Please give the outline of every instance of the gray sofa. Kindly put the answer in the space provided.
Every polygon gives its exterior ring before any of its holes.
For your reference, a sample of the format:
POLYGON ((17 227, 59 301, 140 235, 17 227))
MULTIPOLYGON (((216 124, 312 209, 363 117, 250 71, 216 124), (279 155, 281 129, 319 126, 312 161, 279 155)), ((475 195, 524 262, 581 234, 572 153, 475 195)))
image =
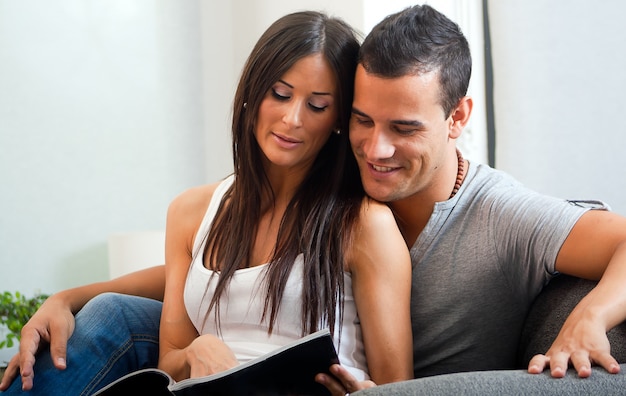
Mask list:
POLYGON ((621 365, 621 372, 615 375, 609 374, 601 368, 594 366, 592 376, 581 380, 571 368, 565 378, 557 379, 551 378, 548 372, 538 375, 528 374, 525 370, 531 357, 538 353, 546 352, 558 333, 564 321, 578 301, 592 289, 596 282, 565 276, 560 276, 553 279, 536 299, 527 317, 519 344, 518 363, 520 369, 447 374, 380 386, 355 393, 354 396, 414 395, 626 395, 626 338, 626 322, 608 332, 612 353, 621 365))

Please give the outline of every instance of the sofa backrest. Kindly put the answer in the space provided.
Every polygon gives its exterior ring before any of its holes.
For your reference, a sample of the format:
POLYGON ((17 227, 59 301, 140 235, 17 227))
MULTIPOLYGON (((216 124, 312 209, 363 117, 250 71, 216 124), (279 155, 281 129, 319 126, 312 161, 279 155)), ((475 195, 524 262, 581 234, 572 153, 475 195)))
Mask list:
MULTIPOLYGON (((556 277, 543 289, 534 302, 528 314, 520 340, 518 354, 518 367, 527 368, 528 363, 535 354, 547 352, 569 314, 578 302, 598 283, 596 282, 564 275, 556 277)), ((621 363, 626 363, 626 321, 607 333, 611 346, 611 354, 621 363)))

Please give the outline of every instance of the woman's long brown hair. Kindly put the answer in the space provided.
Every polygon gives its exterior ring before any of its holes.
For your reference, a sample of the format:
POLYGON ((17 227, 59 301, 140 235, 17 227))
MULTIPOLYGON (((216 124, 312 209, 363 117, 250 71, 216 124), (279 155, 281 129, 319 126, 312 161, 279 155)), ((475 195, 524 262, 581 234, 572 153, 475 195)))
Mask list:
POLYGON ((352 28, 341 20, 316 12, 298 12, 279 18, 260 38, 249 57, 243 70, 234 101, 232 132, 233 136, 234 182, 223 198, 208 236, 204 253, 206 257, 205 265, 221 273, 208 312, 214 309, 219 329, 219 301, 235 271, 250 265, 250 257, 261 214, 260 204, 264 196, 274 197, 262 164, 262 153, 254 136, 258 109, 265 94, 300 58, 320 52, 330 64, 339 85, 339 116, 338 125, 343 132, 339 135, 333 133, 318 155, 312 167, 289 204, 281 221, 275 248, 266 275, 267 288, 263 320, 269 319, 269 333, 273 331, 286 283, 297 256, 302 252, 304 260, 304 278, 301 322, 304 335, 327 325, 334 332, 335 322, 343 318, 344 258, 364 194, 355 160, 350 150, 347 131, 352 101, 354 76, 359 43, 352 28))

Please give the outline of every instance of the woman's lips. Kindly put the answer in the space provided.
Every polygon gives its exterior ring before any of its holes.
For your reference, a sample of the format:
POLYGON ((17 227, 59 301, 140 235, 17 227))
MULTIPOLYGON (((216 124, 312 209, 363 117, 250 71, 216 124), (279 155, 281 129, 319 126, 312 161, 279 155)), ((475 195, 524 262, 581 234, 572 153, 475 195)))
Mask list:
POLYGON ((293 148, 302 143, 300 142, 302 141, 282 135, 276 133, 272 133, 273 137, 274 135, 274 140, 276 141, 279 146, 284 148, 289 149, 293 148))

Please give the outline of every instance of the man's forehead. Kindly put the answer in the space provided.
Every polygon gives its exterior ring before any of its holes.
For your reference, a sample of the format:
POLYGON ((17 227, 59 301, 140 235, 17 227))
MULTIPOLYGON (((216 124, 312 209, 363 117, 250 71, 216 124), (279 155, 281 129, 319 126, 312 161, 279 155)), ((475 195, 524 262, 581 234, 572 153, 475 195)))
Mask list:
POLYGON ((438 92, 439 88, 436 73, 430 72, 417 75, 412 74, 403 76, 390 78, 382 77, 373 73, 369 73, 360 65, 355 76, 355 88, 353 106, 356 114, 363 114, 371 116, 380 115, 394 119, 413 119, 417 114, 434 106, 440 107, 438 92))

